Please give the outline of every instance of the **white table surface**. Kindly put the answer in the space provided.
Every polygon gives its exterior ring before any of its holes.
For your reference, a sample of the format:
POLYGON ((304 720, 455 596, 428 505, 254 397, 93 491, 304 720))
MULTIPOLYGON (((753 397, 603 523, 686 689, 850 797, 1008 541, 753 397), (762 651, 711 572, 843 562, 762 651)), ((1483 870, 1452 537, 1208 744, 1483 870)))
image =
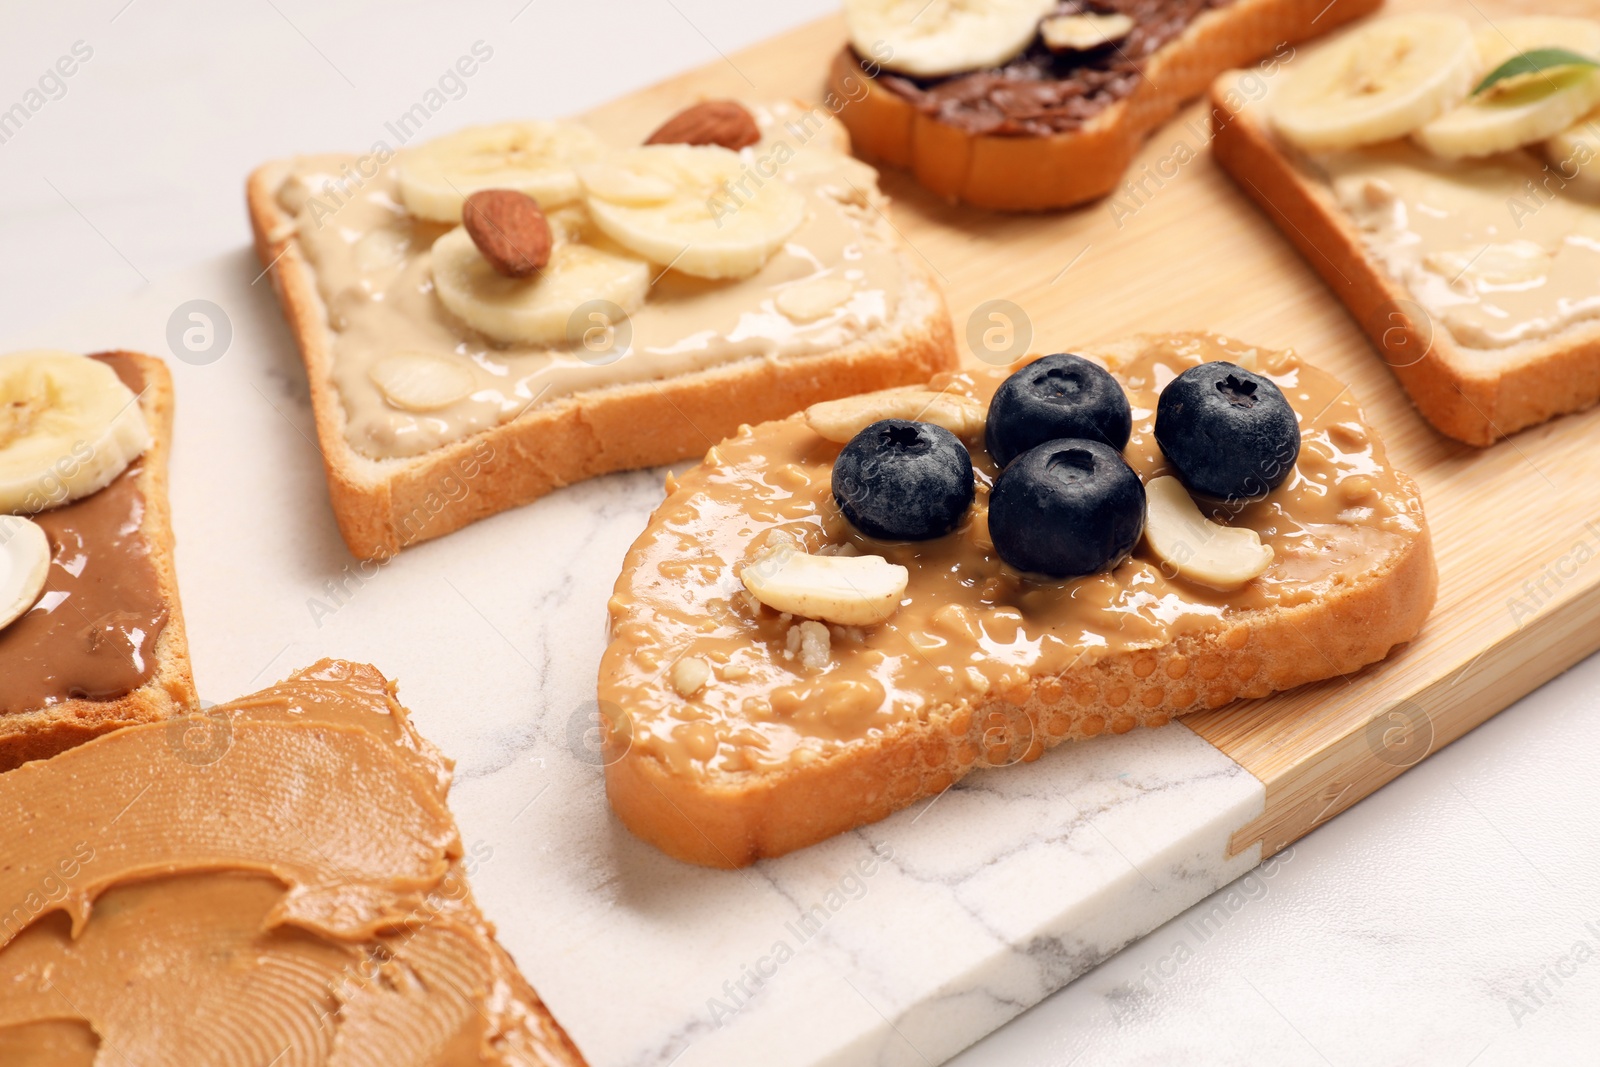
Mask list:
MULTIPOLYGON (((1297 844, 1291 851, 1148 935, 952 1061, 959 1064, 1462 1064, 1600 1063, 1600 790, 1593 754, 1600 750, 1600 664, 1590 660, 1297 844)), ((189 264, 247 244, 241 180, 260 160, 301 151, 365 146, 479 39, 495 54, 436 119, 441 129, 519 114, 576 112, 826 12, 828 0, 789 0, 781 5, 702 0, 368 4, 238 0, 225 4, 144 0, 45 5, 6 0, 0 42, 0 111, 16 102, 79 41, 93 53, 21 129, 0 143, 0 337, 27 333, 80 307, 116 301, 189 264)))

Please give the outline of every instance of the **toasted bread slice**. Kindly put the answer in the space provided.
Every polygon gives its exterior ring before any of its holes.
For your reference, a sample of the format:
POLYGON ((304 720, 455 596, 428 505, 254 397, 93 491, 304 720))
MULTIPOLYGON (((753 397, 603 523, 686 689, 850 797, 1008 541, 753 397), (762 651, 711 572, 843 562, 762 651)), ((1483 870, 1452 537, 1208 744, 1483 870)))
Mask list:
POLYGON ((129 1062, 234 1063, 239 1048, 296 1063, 346 1062, 339 1052, 357 1048, 377 1062, 476 1064, 497 1067, 581 1067, 584 1060, 518 970, 474 900, 467 878, 484 853, 465 850, 445 800, 453 765, 415 731, 391 684, 371 666, 325 660, 260 693, 163 724, 138 725, 0 775, 0 836, 7 859, 0 881, 17 904, 0 927, 0 1026, 21 1061, 40 1062, 63 1041, 116 1048, 129 1062), (125 988, 138 972, 142 989, 134 1006, 125 988))
MULTIPOLYGON (((897 253, 906 280, 892 319, 838 349, 794 358, 743 358, 672 377, 591 388, 534 405, 508 421, 409 458, 374 458, 353 447, 347 435, 348 414, 334 380, 334 332, 318 278, 277 195, 293 161, 264 164, 248 178, 247 197, 258 256, 270 269, 282 307, 305 363, 334 512, 347 546, 360 558, 380 558, 546 494, 562 486, 610 472, 654 466, 694 456, 744 423, 782 417, 816 401, 922 380, 956 363, 954 336, 944 300, 926 267, 904 246, 897 253)), ((848 139, 836 122, 826 128, 840 139, 836 150, 848 152, 848 139)), ((880 213, 888 204, 876 191, 860 190, 880 213)), ((380 171, 375 182, 393 181, 392 174, 380 171)))
POLYGON ((1506 348, 1474 349, 1461 344, 1368 249, 1359 228, 1338 202, 1329 183, 1313 163, 1269 128, 1260 94, 1239 91, 1240 71, 1220 75, 1210 91, 1216 162, 1273 221, 1348 308, 1425 418, 1445 435, 1475 446, 1487 446, 1513 432, 1600 402, 1600 321, 1579 322, 1544 340, 1524 341, 1506 348))
POLYGON ((1139 61, 1140 74, 1134 88, 1074 130, 1046 135, 977 134, 923 111, 870 76, 848 46, 832 62, 829 88, 844 105, 839 114, 863 157, 910 170, 921 184, 939 196, 985 208, 1012 211, 1058 209, 1101 197, 1114 190, 1149 133, 1172 117, 1182 104, 1201 95, 1219 72, 1254 61, 1377 9, 1383 0, 1234 0, 1196 17, 1179 35, 1139 61))
MULTIPOLYGON (((153 442, 133 469, 120 477, 133 479, 143 506, 141 532, 166 618, 154 645, 147 679, 135 689, 114 697, 62 699, 44 706, 0 715, 0 772, 25 762, 44 758, 121 727, 162 720, 197 704, 174 564, 174 541, 168 497, 168 464, 172 435, 173 385, 165 364, 155 357, 131 352, 110 352, 93 357, 110 362, 129 387, 138 395, 153 442)), ((64 588, 54 566, 44 596, 64 588)), ((6 670, 6 632, 0 630, 0 671, 6 670)), ((86 619, 85 633, 77 639, 92 640, 86 619)))
MULTIPOLYGON (((1184 580, 1145 543, 1112 572, 1064 582, 1024 576, 1000 562, 988 537, 986 498, 996 468, 980 445, 970 443, 981 488, 965 524, 946 537, 918 543, 875 542, 849 527, 831 497, 831 469, 841 447, 809 429, 805 415, 744 430, 675 482, 627 559, 610 605, 612 639, 599 673, 608 798, 625 826, 678 859, 735 868, 875 820, 948 787, 973 768, 1033 760, 1055 743, 1168 723, 1172 717, 1358 670, 1415 636, 1434 601, 1436 579, 1430 538, 1414 483, 1391 467, 1347 388, 1289 353, 1269 353, 1204 334, 1144 338, 1084 353, 1112 368, 1129 388, 1135 420, 1128 460, 1146 480, 1165 468, 1152 432, 1156 392, 1176 373, 1202 359, 1226 358, 1276 377, 1302 418, 1302 445, 1296 472, 1264 501, 1249 505, 1227 521, 1255 529, 1277 553, 1268 571, 1233 593, 1218 592, 1184 580), (840 627, 793 619, 760 604, 741 584, 745 568, 760 565, 774 538, 794 538, 811 554, 882 554, 911 573, 897 613, 876 627, 840 627)), ((1005 375, 991 370, 934 378, 934 387, 986 402, 1005 375)))

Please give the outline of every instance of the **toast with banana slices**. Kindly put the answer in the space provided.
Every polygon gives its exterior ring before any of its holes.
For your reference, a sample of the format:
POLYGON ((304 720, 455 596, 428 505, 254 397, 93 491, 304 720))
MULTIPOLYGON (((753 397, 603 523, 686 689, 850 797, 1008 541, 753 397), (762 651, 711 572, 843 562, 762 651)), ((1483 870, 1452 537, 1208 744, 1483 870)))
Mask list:
POLYGON ((1226 69, 1260 61, 1260 73, 1270 76, 1298 43, 1379 8, 1382 0, 1052 0, 991 0, 972 4, 904 3, 897 0, 849 0, 844 7, 851 41, 831 63, 828 87, 843 104, 840 115, 864 157, 908 169, 922 185, 939 196, 990 209, 1025 211, 1069 207, 1115 191, 1147 137, 1226 69))
POLYGON ((1281 230, 1349 309, 1420 411, 1442 434, 1481 447, 1517 431, 1600 401, 1600 110, 1600 72, 1579 65, 1517 75, 1515 64, 1554 46, 1600 58, 1600 20, 1547 16, 1507 17, 1477 31, 1455 15, 1430 13, 1373 20, 1289 63, 1263 94, 1239 71, 1222 75, 1212 87, 1215 159, 1281 230))
POLYGON ((782 417, 812 402, 924 379, 955 364, 953 333, 941 293, 888 222, 875 171, 848 156, 848 135, 824 109, 784 103, 750 108, 728 101, 705 101, 671 117, 644 145, 609 145, 579 122, 522 122, 472 128, 393 153, 384 145, 363 156, 318 156, 265 164, 250 177, 247 196, 259 257, 268 267, 306 367, 335 515, 352 553, 380 558, 587 477, 687 458, 746 423, 782 417))
POLYGON ((667 483, 667 496, 628 555, 609 606, 611 633, 598 681, 609 802, 634 834, 688 863, 734 868, 814 843, 939 793, 974 768, 1034 760, 1054 744, 1167 723, 1174 717, 1361 669, 1415 636, 1434 601, 1436 578, 1429 533, 1415 484, 1393 468, 1347 387, 1298 357, 1200 333, 1145 337, 1076 355, 1047 356, 1012 369, 939 374, 929 384, 817 405, 794 417, 747 428, 710 450, 702 465, 667 483))
POLYGON ((0 771, 50 756, 118 728, 166 719, 197 704, 176 577, 167 483, 173 400, 172 379, 160 359, 126 351, 87 356, 55 351, 32 351, 0 355, 0 680, 0 771))

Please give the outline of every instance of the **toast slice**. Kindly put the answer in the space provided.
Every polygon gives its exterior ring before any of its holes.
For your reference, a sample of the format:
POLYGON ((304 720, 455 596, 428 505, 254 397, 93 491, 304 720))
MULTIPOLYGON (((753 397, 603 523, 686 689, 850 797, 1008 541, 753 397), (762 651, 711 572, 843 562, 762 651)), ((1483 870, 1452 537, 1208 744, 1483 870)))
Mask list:
POLYGON ((250 1062, 345 1063, 352 1048, 372 1063, 580 1067, 584 1060, 498 943, 467 885, 473 868, 493 855, 481 844, 465 850, 446 803, 452 764, 416 732, 386 679, 372 667, 325 660, 258 694, 163 724, 138 725, 0 775, 4 899, 15 905, 0 924, 0 1042, 9 1062, 88 1062, 102 1043, 130 1062, 213 1063, 250 1062))
MULTIPOLYGON (((1144 543, 1112 572, 1066 581, 1024 576, 1000 562, 988 538, 986 499, 996 468, 980 444, 969 442, 979 480, 978 499, 962 526, 944 538, 914 543, 877 542, 850 528, 831 497, 831 470, 842 446, 820 436, 802 415, 742 431, 710 452, 704 464, 667 483, 667 497, 630 551, 610 605, 611 636, 598 676, 608 795, 615 813, 634 833, 685 862, 732 868, 808 845, 941 792, 973 768, 1031 761, 1055 744, 1168 723, 1173 717, 1359 670, 1415 636, 1434 602, 1436 579, 1430 537, 1414 482, 1388 465, 1383 446, 1344 385, 1295 357, 1201 334, 1146 337, 1082 353, 1109 366, 1127 387, 1136 421, 1126 457, 1145 480, 1166 469, 1152 431, 1158 388, 1202 359, 1226 359, 1278 380, 1301 418, 1302 445, 1296 473, 1268 497, 1226 520, 1255 529, 1276 554, 1267 572, 1230 594, 1186 581, 1144 543), (779 614, 747 593, 741 576, 766 558, 776 539, 792 539, 813 555, 882 555, 911 572, 899 609, 876 627, 832 626, 779 614)), ((986 403, 1006 373, 987 370, 937 376, 930 387, 986 403)), ((860 398, 862 426, 878 417, 892 392, 860 398)))
MULTIPOLYGON (((1415 294, 1370 249, 1359 226, 1339 202, 1324 172, 1315 162, 1273 132, 1264 112, 1268 96, 1243 89, 1240 71, 1220 75, 1210 91, 1216 162, 1281 230, 1349 310, 1425 418, 1447 437, 1483 447, 1519 430, 1600 402, 1600 319, 1572 324, 1550 337, 1496 348, 1469 347, 1454 335, 1449 324, 1423 307, 1415 294)), ((1540 196, 1562 196, 1545 178, 1540 196)), ((1526 191, 1515 185, 1507 196, 1520 199, 1526 191)), ((1529 175, 1539 180, 1540 164, 1532 164, 1529 175)))
MULTIPOLYGON (((144 635, 143 649, 132 654, 145 658, 143 680, 132 689, 98 693, 95 681, 61 675, 44 703, 7 710, 12 700, 0 700, 0 771, 52 755, 118 728, 161 720, 197 705, 174 563, 174 541, 168 497, 168 464, 172 435, 173 385, 164 362, 148 355, 118 351, 93 356, 110 364, 139 399, 153 442, 145 454, 119 476, 117 489, 132 491, 142 514, 135 551, 141 552, 152 571, 156 604, 141 605, 162 620, 158 635, 144 635)), ((92 650, 103 639, 102 620, 71 615, 72 597, 84 575, 77 545, 54 540, 55 562, 40 601, 60 601, 51 613, 41 607, 0 633, 0 675, 13 685, 38 662, 40 643, 68 640, 87 643, 92 650)), ((56 538, 55 527, 86 501, 33 516, 56 538)), ((123 595, 114 574, 94 574, 86 577, 123 595)), ((94 545, 81 546, 93 567, 94 545)), ((125 651, 115 647, 121 637, 112 637, 110 656, 125 651)))
MULTIPOLYGON (((1178 35, 1136 61, 1133 88, 1076 127, 1053 133, 978 133, 946 120, 937 109, 922 109, 869 74, 861 58, 848 45, 835 59, 829 72, 829 89, 844 105, 839 114, 864 158, 910 170, 920 184, 941 197, 1001 211, 1030 211, 1069 207, 1112 193, 1149 133, 1172 118, 1183 104, 1203 94, 1211 81, 1224 70, 1261 60, 1263 73, 1270 74, 1292 45, 1378 9, 1383 0, 1232 0, 1219 5, 1171 5, 1203 9, 1178 35)), ((1161 5, 1115 4, 1140 20, 1161 5)))
MULTIPOLYGON (((288 160, 263 165, 248 178, 247 198, 258 257, 269 268, 285 315, 304 360, 335 517, 348 547, 359 558, 381 558, 581 480, 611 472, 654 466, 691 457, 745 423, 782 417, 816 401, 922 380, 955 364, 954 336, 945 302, 924 264, 898 241, 895 254, 904 279, 892 317, 831 350, 790 358, 748 355, 667 377, 602 384, 541 401, 537 394, 511 419, 413 456, 378 458, 353 445, 348 407, 335 380, 337 332, 331 324, 327 292, 279 195, 296 162, 288 160)), ((848 137, 838 123, 792 105, 781 105, 794 111, 812 150, 848 154, 848 137)), ((862 166, 848 181, 880 226, 888 226, 875 176, 862 166)), ((392 168, 380 168, 359 195, 396 198, 392 168)), ((778 125, 780 106, 759 110, 765 129, 778 125)), ((459 321, 452 327, 481 346, 483 338, 459 321)), ((389 332, 404 338, 408 323, 392 322, 389 332)))

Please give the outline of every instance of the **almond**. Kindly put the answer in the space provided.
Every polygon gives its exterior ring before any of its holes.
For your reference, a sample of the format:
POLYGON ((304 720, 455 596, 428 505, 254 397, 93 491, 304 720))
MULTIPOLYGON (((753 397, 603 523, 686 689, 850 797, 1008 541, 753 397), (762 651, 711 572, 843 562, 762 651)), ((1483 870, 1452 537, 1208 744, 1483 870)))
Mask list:
POLYGON ((478 250, 498 274, 519 279, 534 274, 548 263, 552 246, 551 230, 542 210, 533 198, 515 190, 491 189, 474 193, 464 201, 462 213, 463 226, 478 250))
POLYGON ((648 137, 645 144, 717 145, 734 151, 758 143, 761 135, 754 117, 737 102, 726 100, 713 100, 699 103, 675 115, 648 137))

